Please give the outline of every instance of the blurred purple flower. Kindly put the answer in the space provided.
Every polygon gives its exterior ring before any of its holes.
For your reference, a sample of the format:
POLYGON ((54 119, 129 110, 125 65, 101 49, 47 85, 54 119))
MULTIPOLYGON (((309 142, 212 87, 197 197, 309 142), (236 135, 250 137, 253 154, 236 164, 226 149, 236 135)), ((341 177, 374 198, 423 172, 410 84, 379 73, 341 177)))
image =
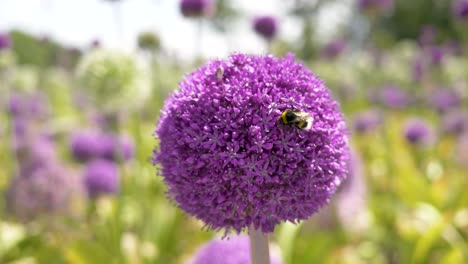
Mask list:
POLYGON ((428 56, 432 65, 439 65, 443 62, 444 56, 445 58, 446 52, 445 47, 441 46, 430 46, 426 48, 425 47, 425 52, 428 56))
POLYGON ((188 17, 198 17, 209 16, 213 14, 215 7, 215 2, 212 0, 181 0, 180 3, 180 9, 183 16, 188 17))
POLYGON ((101 157, 104 151, 110 143, 108 138, 103 136, 99 132, 91 131, 82 131, 77 133, 72 137, 70 146, 71 148, 71 152, 74 158, 79 161, 84 162, 101 157))
POLYGON ((439 89, 435 91, 434 91, 429 94, 428 103, 438 111, 441 112, 445 112, 451 109, 458 107, 461 103, 461 99, 459 95, 453 90, 449 89, 439 89))
POLYGON ((0 50, 7 49, 11 46, 11 40, 9 34, 4 32, 0 32, 0 50))
POLYGON ((357 231, 367 228, 366 224, 362 218, 363 214, 367 209, 367 187, 363 172, 361 157, 358 152, 352 150, 348 164, 349 174, 345 181, 341 184, 337 192, 336 203, 337 216, 343 228, 352 231, 357 231))
POLYGON ((455 0, 453 1, 452 10, 453 14, 458 18, 463 19, 467 19, 468 17, 468 0, 455 0))
POLYGON ((94 49, 102 47, 101 46, 101 41, 98 39, 94 39, 91 43, 91 48, 95 48, 94 49))
POLYGON ((420 46, 424 47, 434 45, 436 40, 437 30, 434 26, 430 25, 427 25, 423 26, 420 34, 418 42, 419 42, 420 46))
MULTIPOLYGON (((218 239, 214 239, 208 242, 197 250, 191 261, 187 263, 194 264, 221 264, 219 263, 228 264, 251 264, 251 256, 249 236, 242 235, 240 236, 231 237, 225 240, 218 239)), ((281 264, 282 262, 279 257, 273 255, 269 257, 271 264, 281 264)))
POLYGON ((191 73, 180 83, 179 88, 166 102, 155 133, 159 139, 159 150, 155 150, 154 163, 161 164, 161 172, 169 188, 168 193, 185 212, 204 221, 208 228, 241 231, 253 225, 265 233, 273 231, 275 226, 283 221, 296 221, 309 218, 328 202, 339 184, 346 176, 346 162, 349 152, 345 124, 337 102, 332 99, 329 89, 303 65, 296 62, 292 55, 282 57, 235 54, 224 60, 214 60, 191 73), (278 120, 285 109, 298 109, 310 114, 314 118, 312 130, 302 130, 293 125, 282 125, 278 120), (180 124, 188 124, 181 130, 180 124), (219 75, 220 67, 224 72, 219 75))
POLYGON ((421 119, 417 118, 412 118, 406 122, 404 130, 404 136, 408 142, 414 145, 427 145, 431 143, 434 138, 433 130, 426 120, 421 119))
POLYGON ((15 93, 10 96, 8 103, 8 111, 11 115, 15 117, 22 116, 27 119, 36 118, 44 118, 47 114, 47 105, 44 101, 44 97, 39 94, 25 95, 27 94, 15 94, 15 93))
POLYGON ((442 126, 442 132, 446 133, 447 134, 457 135, 457 136, 462 134, 463 133, 468 131, 468 113, 465 111, 454 110, 447 113, 443 115, 442 119, 442 123, 441 128, 442 126))
POLYGON ((417 58, 416 58, 413 64, 412 71, 412 79, 415 81, 420 82, 423 78, 427 71, 427 64, 425 60, 423 58, 419 57, 417 58))
POLYGON ((6 203, 7 211, 18 219, 26 222, 43 217, 46 218, 59 215, 64 216, 74 216, 77 212, 76 206, 81 197, 83 199, 83 190, 78 177, 67 169, 57 164, 50 164, 52 165, 38 168, 34 170, 22 171, 22 174, 13 178, 6 192, 6 203))
POLYGON ((380 126, 382 124, 383 118, 381 113, 375 110, 368 110, 366 111, 357 113, 354 118, 354 121, 353 126, 355 131, 359 133, 366 133, 374 130, 380 126))
POLYGON ((379 98, 382 104, 390 108, 397 109, 401 109, 405 108, 410 104, 411 100, 411 98, 409 94, 402 90, 402 89, 395 86, 390 85, 382 88, 379 98))
POLYGON ((259 16, 253 19, 253 28, 257 34, 258 34, 267 40, 270 41, 276 36, 278 28, 278 22, 276 18, 272 16, 259 16))
POLYGON ((346 42, 342 39, 336 39, 325 45, 321 52, 322 57, 329 59, 333 59, 337 57, 345 50, 346 46, 346 42))
POLYGON ((20 139, 18 143, 16 144, 15 149, 16 156, 18 159, 19 168, 21 172, 29 172, 37 169, 42 167, 46 167, 53 163, 56 163, 57 157, 54 143, 48 138, 44 136, 36 136, 20 139))
POLYGON ((133 142, 131 138, 127 136, 119 138, 109 135, 102 139, 103 143, 103 151, 101 156, 106 159, 118 162, 119 161, 128 161, 134 157, 134 146, 133 142))
POLYGON ((361 11, 361 12, 375 14, 380 14, 384 12, 388 11, 392 9, 394 5, 394 0, 358 0, 358 6, 361 11))
POLYGON ((84 180, 86 189, 88 193, 91 197, 95 197, 104 194, 113 194, 119 191, 120 180, 118 170, 116 164, 110 161, 106 160, 95 160, 88 163, 85 172, 84 180))
POLYGON ((134 146, 130 137, 124 137, 120 138, 112 134, 104 133, 96 131, 81 131, 74 135, 71 140, 71 151, 74 158, 79 161, 84 162, 100 158, 116 161, 128 161, 134 157, 134 146))

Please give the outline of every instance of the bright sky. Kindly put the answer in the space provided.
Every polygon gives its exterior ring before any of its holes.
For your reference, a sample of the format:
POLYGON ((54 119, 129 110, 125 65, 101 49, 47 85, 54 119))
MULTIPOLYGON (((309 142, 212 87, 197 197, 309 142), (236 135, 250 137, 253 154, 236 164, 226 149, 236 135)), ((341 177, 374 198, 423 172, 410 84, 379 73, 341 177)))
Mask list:
MULTIPOLYGON (((195 22, 182 17, 179 11, 179 0, 122 0, 120 6, 123 29, 121 34, 117 29, 115 21, 115 10, 112 4, 103 0, 0 0, 0 31, 10 30, 14 28, 28 31, 40 36, 47 36, 67 44, 87 47, 93 39, 98 39, 107 47, 129 50, 134 50, 136 37, 142 30, 149 30, 158 33, 166 50, 177 53, 181 58, 193 57, 195 51, 194 42, 196 31, 195 22)), ((253 16, 261 14, 271 14, 280 17, 281 23, 280 36, 284 38, 296 38, 300 32, 299 24, 295 20, 285 17, 285 0, 235 0, 243 15, 228 37, 217 34, 205 26, 202 41, 202 52, 205 56, 212 57, 224 56, 231 51, 257 53, 265 51, 265 46, 261 39, 252 32, 250 22, 253 16)), ((321 33, 327 32, 342 19, 344 15, 349 15, 349 10, 342 6, 330 8, 321 14, 321 33)))

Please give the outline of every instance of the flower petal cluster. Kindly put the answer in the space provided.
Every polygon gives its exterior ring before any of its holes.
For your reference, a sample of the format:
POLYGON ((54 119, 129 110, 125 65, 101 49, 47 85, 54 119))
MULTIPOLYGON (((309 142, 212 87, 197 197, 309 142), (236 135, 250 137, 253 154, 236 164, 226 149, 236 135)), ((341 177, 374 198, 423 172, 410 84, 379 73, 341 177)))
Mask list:
POLYGON ((215 6, 214 5, 214 1, 212 0, 181 0, 180 5, 180 9, 182 14, 186 17, 200 17, 212 15, 214 11, 215 6))
POLYGON ((155 150, 153 162, 161 164, 161 173, 169 189, 168 194, 185 212, 204 221, 208 228, 241 231, 252 225, 264 232, 271 232, 278 223, 285 221, 294 222, 308 218, 329 202, 330 198, 347 173, 347 161, 349 153, 345 123, 337 102, 332 99, 329 89, 301 63, 296 62, 293 56, 289 54, 284 58, 277 58, 271 55, 263 56, 236 54, 225 60, 213 60, 185 77, 179 85, 179 89, 166 101, 155 133, 160 142, 159 149, 155 150), (303 130, 294 125, 284 125, 278 119, 286 109, 297 109, 312 116, 313 124, 311 130, 303 130))
POLYGON ((95 160, 88 163, 85 171, 84 182, 89 195, 93 197, 103 194, 112 194, 118 192, 120 183, 119 182, 120 179, 117 166, 113 162, 105 160, 95 160))

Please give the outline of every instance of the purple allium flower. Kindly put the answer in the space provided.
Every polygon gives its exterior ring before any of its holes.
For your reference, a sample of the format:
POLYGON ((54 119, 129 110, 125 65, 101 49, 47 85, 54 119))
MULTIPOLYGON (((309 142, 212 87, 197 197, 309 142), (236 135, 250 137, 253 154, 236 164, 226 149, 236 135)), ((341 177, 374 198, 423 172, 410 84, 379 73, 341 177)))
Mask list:
POLYGON ((374 130, 382 124, 383 118, 381 113, 375 110, 366 110, 368 111, 361 112, 359 113, 355 116, 353 126, 354 124, 354 130, 359 133, 366 133, 374 130))
POLYGON ((102 158, 114 161, 128 161, 134 157, 134 146, 133 142, 131 138, 127 136, 118 138, 111 135, 103 135, 101 140, 103 145, 102 154, 102 158))
POLYGON ((47 109, 46 104, 42 95, 38 94, 31 95, 21 94, 12 94, 9 99, 8 104, 8 111, 12 116, 17 117, 22 116, 28 119, 35 118, 44 118, 47 114, 47 109))
POLYGON ((21 172, 26 172, 35 170, 42 167, 46 167, 53 163, 57 161, 57 157, 54 144, 50 139, 44 136, 32 136, 34 137, 21 139, 17 140, 19 141, 15 147, 16 156, 18 159, 19 167, 21 172))
POLYGON ((454 0, 453 2, 452 11, 454 15, 458 18, 463 19, 467 19, 468 17, 468 0, 454 0))
POLYGON ((107 160, 95 160, 88 163, 85 172, 84 180, 87 191, 92 198, 101 194, 112 194, 118 192, 120 184, 120 180, 119 176, 118 169, 115 163, 107 160))
POLYGON ((127 161, 133 158, 134 154, 134 145, 132 140, 128 137, 119 138, 111 134, 104 133, 93 131, 84 131, 76 133, 72 138, 71 143, 71 151, 74 158, 79 161, 84 162, 95 159, 101 158, 116 161, 127 161))
POLYGON ((9 187, 6 193, 6 201, 7 211, 17 218, 23 221, 28 221, 43 217, 47 218, 55 215, 74 216, 79 208, 76 207, 83 197, 83 189, 78 177, 71 171, 57 164, 39 168, 35 170, 23 171, 23 174, 13 178, 9 187))
POLYGON ((180 9, 183 16, 188 17, 196 17, 211 16, 214 11, 214 1, 212 0, 181 0, 180 3, 180 9))
POLYGON ((346 161, 349 153, 345 123, 337 102, 332 99, 328 88, 302 64, 296 62, 290 53, 284 58, 277 58, 271 55, 263 56, 236 54, 225 60, 214 60, 191 73, 180 83, 178 91, 166 101, 155 133, 160 141, 159 150, 155 150, 153 162, 161 164, 161 172, 169 188, 168 194, 185 212, 204 221, 208 228, 241 231, 253 225, 264 232, 272 232, 276 224, 284 221, 294 222, 310 217, 329 201, 336 188, 347 175, 346 161), (302 130, 293 125, 283 125, 279 120, 282 112, 288 109, 297 109, 311 115, 314 119, 311 130, 302 130))
POLYGON ((428 103, 438 111, 441 112, 445 112, 451 109, 458 107, 461 103, 461 99, 459 95, 453 90, 447 89, 438 89, 430 94, 428 99, 428 103))
POLYGON ((272 16, 259 16, 253 19, 253 28, 255 32, 267 40, 270 41, 276 36, 278 29, 278 23, 276 18, 272 16))
POLYGON ((346 42, 342 39, 336 39, 325 45, 325 46, 322 50, 321 55, 322 53, 322 57, 329 59, 333 59, 337 57, 345 50, 346 46, 346 42))
POLYGON ((380 101, 386 106, 390 108, 397 109, 402 109, 408 106, 411 100, 410 95, 401 89, 395 86, 386 86, 381 90, 380 95, 380 101))
POLYGON ((91 48, 100 48, 101 46, 101 41, 99 39, 96 39, 92 40, 90 47, 91 45, 91 48))
POLYGON ((109 143, 110 139, 104 136, 98 132, 92 131, 84 131, 76 133, 72 138, 70 146, 71 148, 71 152, 74 158, 79 161, 84 162, 101 157, 105 151, 105 149, 109 147, 107 146, 114 143, 109 143))
POLYGON ((361 11, 365 13, 378 14, 388 11, 393 8, 394 2, 394 0, 358 0, 358 6, 361 11))
POLYGON ((358 152, 352 150, 348 164, 349 174, 345 181, 341 184, 337 192, 336 207, 338 218, 344 228, 353 231, 364 229, 366 224, 362 217, 367 208, 367 187, 363 173, 362 162, 361 158, 358 152))
POLYGON ((416 58, 413 64, 412 71, 412 78, 413 80, 418 82, 422 80, 427 70, 427 65, 426 61, 422 58, 416 58))
POLYGON ((430 25, 426 25, 424 26, 423 26, 420 34, 418 42, 419 42, 420 46, 424 47, 433 45, 435 42, 437 33, 437 29, 434 26, 430 25))
POLYGON ((442 120, 442 130, 444 133, 456 135, 460 135, 465 132, 468 131, 468 113, 465 111, 459 111, 455 110, 447 113, 443 115, 442 120))
MULTIPOLYGON (((226 264, 251 264, 250 247, 250 242, 248 236, 242 235, 223 240, 219 239, 214 239, 210 241, 198 249, 191 261, 187 263, 194 264, 217 264, 221 263, 226 264)), ((281 264, 282 262, 278 256, 271 255, 270 258, 270 262, 273 264, 281 264)))
POLYGON ((0 50, 6 49, 10 47, 11 45, 11 41, 10 37, 8 33, 0 32, 0 50))
POLYGON ((407 121, 405 125, 404 132, 405 137, 408 142, 414 145, 428 145, 433 141, 434 137, 433 133, 432 128, 428 123, 428 122, 422 119, 414 118, 407 121))
POLYGON ((433 65, 439 65, 442 63, 446 53, 445 48, 446 47, 440 46, 430 46, 425 49, 425 53, 428 54, 428 55, 430 59, 430 63, 433 65))

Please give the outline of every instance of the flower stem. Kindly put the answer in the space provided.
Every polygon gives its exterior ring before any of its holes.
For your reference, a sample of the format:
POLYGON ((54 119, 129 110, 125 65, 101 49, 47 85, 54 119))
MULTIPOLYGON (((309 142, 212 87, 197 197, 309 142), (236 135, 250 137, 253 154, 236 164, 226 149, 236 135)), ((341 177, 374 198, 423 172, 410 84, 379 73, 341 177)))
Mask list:
POLYGON ((269 250, 268 239, 267 235, 266 235, 261 232, 262 231, 255 229, 252 225, 249 230, 250 243, 251 253, 251 263, 254 264, 270 264, 269 250))

